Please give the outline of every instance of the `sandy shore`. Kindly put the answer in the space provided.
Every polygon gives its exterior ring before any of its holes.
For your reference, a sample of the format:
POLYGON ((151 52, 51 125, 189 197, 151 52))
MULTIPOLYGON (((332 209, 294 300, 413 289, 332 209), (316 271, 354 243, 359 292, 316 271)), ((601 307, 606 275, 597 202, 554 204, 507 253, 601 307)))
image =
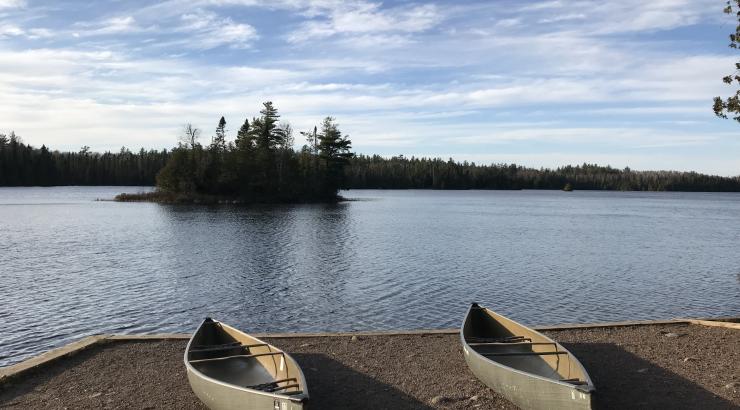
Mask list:
MULTIPOLYGON (((306 373, 311 399, 311 409, 511 409, 515 407, 478 382, 465 365, 457 335, 426 335, 338 337, 270 338, 270 342, 293 354, 306 373)), ((544 332, 562 343, 578 356, 591 375, 597 388, 596 408, 740 409, 740 331, 722 328, 676 324, 597 329, 575 329, 544 332)), ((98 409, 105 408, 157 409, 164 408, 197 409, 204 408, 191 391, 186 380, 182 357, 186 341, 165 341, 116 342, 94 347, 23 376, 0 388, 0 408, 98 409)))

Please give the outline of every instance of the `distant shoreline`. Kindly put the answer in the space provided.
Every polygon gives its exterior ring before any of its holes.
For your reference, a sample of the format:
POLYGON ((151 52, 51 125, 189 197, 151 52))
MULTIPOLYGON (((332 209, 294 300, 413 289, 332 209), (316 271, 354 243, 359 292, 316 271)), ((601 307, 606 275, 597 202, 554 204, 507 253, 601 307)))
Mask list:
POLYGON ((322 200, 306 201, 290 201, 269 197, 251 198, 247 199, 243 198, 201 194, 193 194, 171 193, 159 191, 154 191, 150 192, 128 193, 117 194, 112 201, 119 202, 142 202, 166 204, 184 204, 207 205, 237 205, 260 204, 280 204, 303 203, 335 203, 348 200, 338 195, 334 198, 322 200))

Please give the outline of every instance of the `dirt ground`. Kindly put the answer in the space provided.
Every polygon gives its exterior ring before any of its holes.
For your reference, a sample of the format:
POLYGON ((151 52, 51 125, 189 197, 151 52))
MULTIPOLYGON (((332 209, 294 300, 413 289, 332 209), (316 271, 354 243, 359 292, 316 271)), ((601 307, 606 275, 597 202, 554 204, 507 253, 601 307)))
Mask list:
MULTIPOLYGON (((649 325, 615 328, 563 330, 543 332, 562 343, 578 357, 591 375, 597 390, 594 408, 602 409, 740 409, 740 331, 695 325, 649 325)), ((286 338, 270 338, 266 340, 294 355, 307 377, 311 410, 358 409, 512 409, 516 408, 479 382, 465 366, 458 335, 422 335, 286 338)), ((182 357, 186 341, 115 342, 86 350, 0 386, 0 407, 15 409, 84 409, 117 408, 144 409, 200 409, 205 408, 191 391, 186 378, 182 357)))

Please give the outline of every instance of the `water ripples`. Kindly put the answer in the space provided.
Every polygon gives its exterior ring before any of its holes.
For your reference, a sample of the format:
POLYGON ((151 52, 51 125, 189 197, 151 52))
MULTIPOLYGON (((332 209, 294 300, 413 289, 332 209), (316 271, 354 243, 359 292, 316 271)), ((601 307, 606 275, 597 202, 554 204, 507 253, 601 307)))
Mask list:
POLYGON ((740 194, 500 192, 352 191, 345 195, 362 200, 332 205, 229 207, 168 206, 93 201, 142 188, 0 188, 0 317, 6 325, 0 336, 0 366, 9 364, 92 333, 189 332, 208 314, 252 332, 351 331, 458 327, 468 303, 477 300, 527 324, 544 324, 740 314, 740 252, 740 194))

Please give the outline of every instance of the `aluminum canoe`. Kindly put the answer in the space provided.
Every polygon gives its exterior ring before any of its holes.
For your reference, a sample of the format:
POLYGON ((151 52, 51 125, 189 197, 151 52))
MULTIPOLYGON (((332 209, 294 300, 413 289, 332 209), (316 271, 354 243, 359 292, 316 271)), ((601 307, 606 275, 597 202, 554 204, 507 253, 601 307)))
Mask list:
POLYGON ((466 314, 461 331, 461 340, 465 359, 471 371, 486 385, 522 409, 527 410, 586 410, 592 408, 592 398, 595 388, 586 370, 574 355, 561 345, 544 335, 490 310, 473 303, 466 314))
POLYGON ((208 407, 213 410, 229 410, 233 409, 256 410, 306 410, 309 396, 304 375, 294 359, 281 350, 265 342, 218 321, 206 318, 192 336, 185 351, 184 360, 190 385, 197 397, 208 407))

